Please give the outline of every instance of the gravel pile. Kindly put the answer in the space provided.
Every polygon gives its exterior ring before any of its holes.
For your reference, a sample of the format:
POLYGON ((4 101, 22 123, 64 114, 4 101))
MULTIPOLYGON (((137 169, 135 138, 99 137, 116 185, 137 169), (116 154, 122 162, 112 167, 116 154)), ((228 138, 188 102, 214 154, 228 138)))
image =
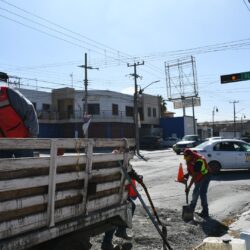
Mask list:
MULTIPOLYGON (((228 231, 228 227, 213 219, 204 220, 197 216, 195 216, 196 220, 189 222, 183 222, 181 215, 181 211, 177 210, 157 209, 160 220, 167 226, 167 239, 173 250, 190 250, 199 245, 203 240, 205 238, 209 236, 222 236, 228 231)), ((133 235, 133 239, 129 242, 121 239, 114 236, 113 243, 117 245, 117 249, 122 249, 127 250, 131 249, 138 250, 151 250, 162 249, 162 240, 151 221, 144 210, 141 206, 137 206, 133 220, 133 229, 128 229, 129 234, 133 235)), ((91 239, 92 246, 91 250, 100 250, 103 235, 99 235, 91 239)))

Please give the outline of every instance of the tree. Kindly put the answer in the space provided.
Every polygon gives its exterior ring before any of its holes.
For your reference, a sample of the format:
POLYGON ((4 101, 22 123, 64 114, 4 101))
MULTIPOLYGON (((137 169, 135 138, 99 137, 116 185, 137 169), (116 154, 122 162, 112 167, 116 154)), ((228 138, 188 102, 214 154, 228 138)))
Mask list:
POLYGON ((166 101, 161 95, 158 95, 158 96, 160 100, 161 114, 161 116, 164 116, 164 114, 167 110, 166 104, 167 106, 166 101))

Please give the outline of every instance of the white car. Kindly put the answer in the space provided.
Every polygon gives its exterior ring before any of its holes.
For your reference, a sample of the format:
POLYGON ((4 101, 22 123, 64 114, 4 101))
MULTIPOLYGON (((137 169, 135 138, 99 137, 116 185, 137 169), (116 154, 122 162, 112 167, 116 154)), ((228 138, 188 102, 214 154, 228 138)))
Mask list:
POLYGON ((212 140, 225 139, 222 137, 208 137, 210 138, 206 138, 205 141, 212 140))
POLYGON ((240 140, 234 139, 220 139, 218 140, 210 140, 206 141, 191 149, 205 157, 210 167, 213 172, 217 172, 221 169, 250 169, 250 144, 240 140))

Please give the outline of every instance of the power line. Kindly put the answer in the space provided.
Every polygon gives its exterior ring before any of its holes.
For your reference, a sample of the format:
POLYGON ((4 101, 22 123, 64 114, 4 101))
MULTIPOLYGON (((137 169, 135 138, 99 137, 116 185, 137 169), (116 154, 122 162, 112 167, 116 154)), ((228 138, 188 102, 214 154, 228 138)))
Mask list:
MULTIPOLYGON (((1 8, 1 9, 20 17, 30 22, 35 23, 43 27, 59 34, 78 41, 78 42, 86 44, 97 49, 102 50, 101 52, 95 50, 91 50, 103 56, 104 55, 105 59, 97 60, 96 63, 103 67, 109 67, 120 66, 121 61, 125 63, 125 60, 134 60, 144 58, 142 57, 133 57, 125 53, 121 52, 87 37, 80 34, 64 27, 44 18, 34 14, 4 0, 0 0, 0 1, 13 7, 23 12, 41 20, 70 33, 76 35, 85 39, 91 42, 84 41, 74 36, 67 34, 56 29, 40 23, 31 19, 18 14, 8 10, 1 8), (116 55, 116 57, 107 57, 106 51, 116 55)), ((166 57, 175 58, 181 56, 186 56, 192 54, 198 54, 215 52, 229 50, 248 49, 250 45, 250 38, 245 39, 212 45, 202 46, 194 48, 188 49, 178 50, 166 52, 144 56, 145 60, 153 62, 161 59, 166 57)), ((82 45, 54 35, 18 21, 8 17, 2 15, 2 17, 32 29, 68 43, 75 46, 86 49, 90 49, 82 45)), ((147 71, 143 68, 142 70, 151 75, 153 74, 159 78, 160 78, 156 73, 156 71, 164 74, 164 70, 157 67, 146 64, 146 67, 150 68, 154 73, 147 71)), ((62 66, 60 65, 55 65, 54 63, 53 67, 62 66)))
MULTIPOLYGON (((116 54, 118 51, 103 44, 87 37, 82 35, 82 34, 75 32, 71 30, 53 22, 49 20, 37 15, 30 12, 19 7, 4 0, 0 0, 0 1, 5 3, 6 4, 11 6, 23 12, 41 20, 53 25, 62 29, 66 31, 81 37, 94 43, 98 44, 103 47, 105 47, 105 48, 115 52, 116 54)), ((99 49, 104 49, 92 44, 85 42, 86 43, 93 47, 95 47, 99 49)), ((37 23, 40 25, 42 25, 38 23, 39 22, 35 22, 37 23)), ((46 27, 48 27, 47 25, 46 27)))
MULTIPOLYGON (((118 50, 116 50, 108 46, 94 40, 82 35, 82 34, 75 32, 69 29, 55 23, 49 20, 34 14, 15 5, 3 0, 0 0, 1 1, 13 7, 26 13, 30 15, 46 22, 62 29, 73 34, 77 35, 81 37, 97 44, 103 47, 105 47, 105 51, 107 49, 111 51, 116 54, 120 54, 120 51, 118 50)), ((99 47, 94 45, 87 42, 84 42, 92 46, 101 49, 103 49, 99 47)), ((132 56, 122 52, 122 54, 126 55, 126 57, 131 57, 129 58, 130 60, 132 56)), ((151 66, 154 67, 156 69, 159 67, 151 66)), ((37 23, 40 25, 42 24, 37 23)), ((47 28, 49 27, 47 26, 46 26, 47 28)), ((136 58, 133 59, 136 60, 136 58)))
MULTIPOLYGON (((246 6, 248 10, 249 12, 250 10, 250 9, 246 2, 244 1, 246 0, 243 0, 243 1, 246 6)), ((249 2, 250 4, 250 1, 249 2)))

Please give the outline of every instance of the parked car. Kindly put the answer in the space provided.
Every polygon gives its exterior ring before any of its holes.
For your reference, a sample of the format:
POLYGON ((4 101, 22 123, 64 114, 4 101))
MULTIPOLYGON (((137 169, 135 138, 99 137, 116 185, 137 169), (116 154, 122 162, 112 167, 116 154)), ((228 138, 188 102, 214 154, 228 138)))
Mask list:
POLYGON ((205 141, 212 140, 224 139, 225 138, 221 137, 217 136, 219 137, 210 137, 205 139, 205 141))
POLYGON ((167 137, 169 138, 164 138, 163 141, 163 147, 171 147, 172 148, 174 144, 175 144, 179 141, 181 140, 175 137, 167 137))
POLYGON ((163 147, 163 139, 159 136, 147 135, 149 136, 145 136, 141 137, 139 141, 140 141, 140 147, 142 148, 155 149, 159 149, 163 147))
POLYGON ((173 145, 173 149, 176 153, 177 154, 181 154, 179 153, 184 152, 185 148, 191 148, 196 146, 202 142, 200 139, 201 138, 197 135, 187 135, 183 137, 182 140, 173 145))
POLYGON ((213 172, 217 172, 221 169, 250 169, 250 144, 245 142, 241 140, 233 139, 221 139, 219 140, 212 140, 206 141, 195 147, 191 149, 205 157, 210 167, 213 172))

